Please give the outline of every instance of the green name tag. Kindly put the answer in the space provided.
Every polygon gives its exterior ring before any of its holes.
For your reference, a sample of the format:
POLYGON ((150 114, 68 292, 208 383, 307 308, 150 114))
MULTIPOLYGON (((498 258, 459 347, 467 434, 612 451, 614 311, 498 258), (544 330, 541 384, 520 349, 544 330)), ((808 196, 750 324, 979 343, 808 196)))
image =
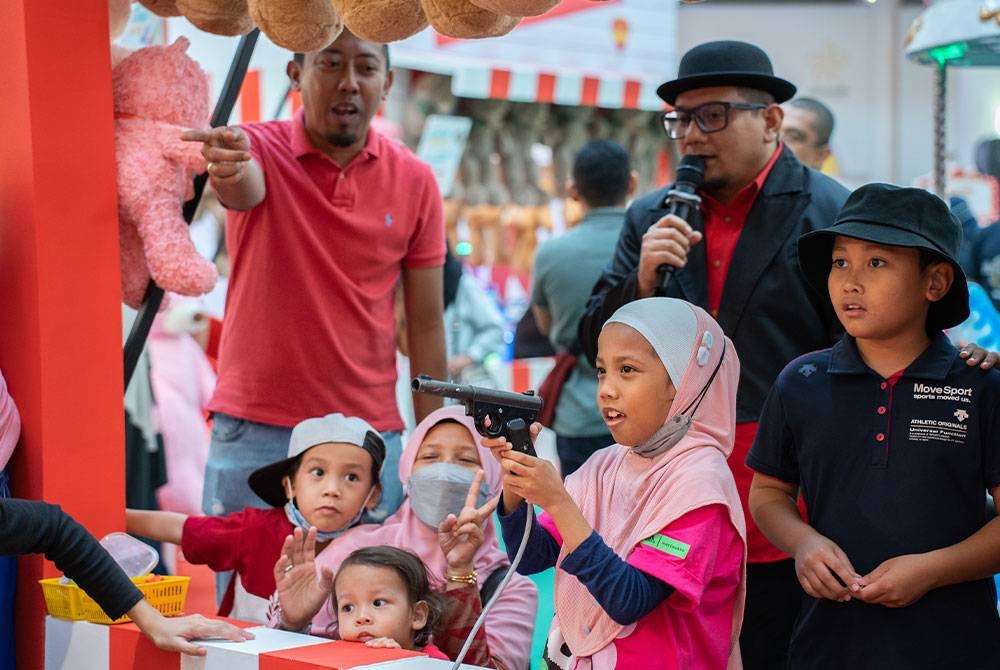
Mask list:
POLYGON ((685 560, 691 545, 661 534, 656 534, 641 543, 663 552, 685 560))

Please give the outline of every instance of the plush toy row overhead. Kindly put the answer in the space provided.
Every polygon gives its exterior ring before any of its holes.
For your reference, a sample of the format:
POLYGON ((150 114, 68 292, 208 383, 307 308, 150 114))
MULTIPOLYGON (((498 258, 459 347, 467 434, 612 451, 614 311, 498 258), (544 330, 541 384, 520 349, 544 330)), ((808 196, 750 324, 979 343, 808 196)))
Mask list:
MULTIPOLYGON (((138 309, 150 279, 166 291, 195 297, 211 290, 217 278, 214 266, 199 256, 192 243, 182 213, 182 203, 191 197, 191 175, 206 170, 198 145, 179 140, 184 129, 203 127, 208 123, 208 77, 186 53, 189 41, 180 37, 173 45, 147 47, 134 51, 112 44, 113 82, 117 156, 123 302, 138 309)), ((223 35, 246 34, 256 25, 275 43, 294 52, 318 51, 333 42, 344 26, 362 38, 381 43, 403 39, 431 25, 442 34, 462 38, 495 36, 510 32, 523 16, 541 14, 557 5, 560 0, 138 0, 159 16, 183 15, 200 30, 223 35)), ((110 35, 113 41, 126 28, 131 0, 109 0, 110 35)))
POLYGON ((558 5, 561 0, 138 0, 141 4, 159 16, 184 16, 200 30, 219 35, 237 35, 247 33, 256 25, 277 45, 296 52, 318 51, 331 43, 345 26, 353 33, 370 41, 384 43, 400 40, 417 33, 429 25, 441 34, 456 38, 479 38, 503 35, 511 31, 523 17, 540 15, 558 5))

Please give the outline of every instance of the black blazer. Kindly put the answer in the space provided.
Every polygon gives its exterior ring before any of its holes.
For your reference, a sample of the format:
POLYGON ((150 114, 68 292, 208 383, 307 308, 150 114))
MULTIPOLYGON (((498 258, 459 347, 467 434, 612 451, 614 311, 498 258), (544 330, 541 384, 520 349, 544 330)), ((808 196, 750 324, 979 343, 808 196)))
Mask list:
MULTIPOLYGON (((749 213, 737 243, 724 286, 717 319, 724 332, 733 340, 742 365, 737 404, 737 422, 756 421, 771 385, 786 364, 803 353, 831 346, 843 332, 827 296, 812 291, 799 269, 796 242, 802 234, 831 225, 849 193, 840 183, 799 163, 790 150, 784 149, 773 167, 749 213)), ((651 225, 668 213, 664 202, 669 186, 639 198, 629 207, 614 255, 594 289, 579 326, 579 339, 584 353, 594 362, 600 328, 619 306, 634 300, 642 236, 651 225)), ((686 300, 707 310, 707 276, 705 244, 693 246, 686 266, 677 269, 665 295, 686 300)), ((696 210, 687 221, 694 229, 704 231, 701 212, 696 210)))

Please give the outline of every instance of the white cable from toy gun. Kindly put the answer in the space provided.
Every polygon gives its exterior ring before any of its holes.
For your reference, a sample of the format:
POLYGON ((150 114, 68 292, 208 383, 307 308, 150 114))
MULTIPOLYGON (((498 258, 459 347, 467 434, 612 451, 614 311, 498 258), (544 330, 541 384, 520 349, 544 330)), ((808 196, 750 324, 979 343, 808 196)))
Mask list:
POLYGON ((534 516, 533 506, 529 503, 525 502, 527 509, 524 532, 518 549, 507 572, 477 619, 454 663, 450 670, 459 670, 463 660, 472 644, 476 634, 483 623, 487 614, 501 595, 520 563, 527 544, 534 516))

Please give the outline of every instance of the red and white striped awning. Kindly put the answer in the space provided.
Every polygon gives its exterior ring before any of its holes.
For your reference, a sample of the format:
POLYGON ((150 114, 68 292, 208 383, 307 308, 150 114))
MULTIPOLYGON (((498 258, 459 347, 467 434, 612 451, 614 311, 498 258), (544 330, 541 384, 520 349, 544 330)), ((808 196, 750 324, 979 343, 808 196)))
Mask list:
POLYGON ((658 83, 648 81, 566 72, 523 71, 464 65, 453 72, 451 90, 457 97, 500 99, 525 102, 553 103, 562 105, 591 106, 614 109, 621 108, 631 109, 662 110, 665 104, 654 93, 658 83))
POLYGON ((459 97, 486 98, 580 106, 653 110, 664 110, 664 104, 655 94, 656 87, 676 70, 677 3, 666 0, 562 0, 556 7, 539 17, 526 17, 512 32, 501 37, 475 40, 454 40, 428 29, 390 46, 391 59, 395 66, 452 76, 452 92, 459 97))

